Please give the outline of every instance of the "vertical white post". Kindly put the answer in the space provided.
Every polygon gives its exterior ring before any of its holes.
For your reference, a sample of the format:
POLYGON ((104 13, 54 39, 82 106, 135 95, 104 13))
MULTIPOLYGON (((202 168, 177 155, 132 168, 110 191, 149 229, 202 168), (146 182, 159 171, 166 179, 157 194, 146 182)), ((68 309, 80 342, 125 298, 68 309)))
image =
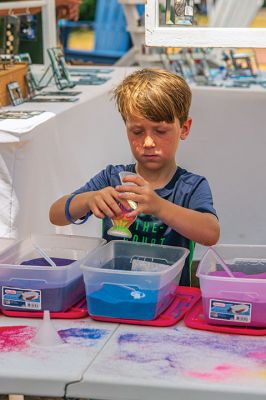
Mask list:
POLYGON ((46 4, 42 7, 42 21, 43 43, 43 52, 44 64, 47 65, 49 64, 49 57, 47 53, 47 48, 56 47, 57 43, 56 24, 56 19, 55 0, 46 0, 46 4))

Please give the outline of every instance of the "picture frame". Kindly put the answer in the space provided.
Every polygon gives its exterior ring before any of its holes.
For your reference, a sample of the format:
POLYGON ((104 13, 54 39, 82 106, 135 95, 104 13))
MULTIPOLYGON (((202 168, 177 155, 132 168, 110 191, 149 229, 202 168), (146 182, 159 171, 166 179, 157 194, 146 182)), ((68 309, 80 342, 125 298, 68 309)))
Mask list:
POLYGON ((56 47, 47 49, 48 54, 50 59, 54 77, 58 89, 62 90, 66 88, 72 88, 76 85, 75 84, 71 79, 69 71, 68 71, 63 52, 61 48, 56 47))
POLYGON ((20 87, 18 82, 16 81, 14 81, 7 84, 7 87, 11 101, 12 105, 15 106, 22 104, 24 101, 20 87))
POLYGON ((227 48, 266 48, 266 28, 224 27, 205 27, 174 25, 160 25, 160 6, 163 0, 147 0, 145 7, 145 42, 147 46, 173 47, 184 48, 182 47, 227 48))
POLYGON ((28 94, 28 98, 30 98, 30 99, 36 96, 37 92, 36 91, 36 81, 35 81, 31 72, 28 72, 25 76, 25 81, 27 89, 28 94))

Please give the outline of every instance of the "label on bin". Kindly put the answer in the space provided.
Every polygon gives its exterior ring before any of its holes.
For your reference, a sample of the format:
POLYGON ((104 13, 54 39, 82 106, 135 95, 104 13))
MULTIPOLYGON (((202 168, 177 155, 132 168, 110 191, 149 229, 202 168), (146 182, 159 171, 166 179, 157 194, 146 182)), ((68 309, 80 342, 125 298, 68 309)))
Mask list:
POLYGON ((214 299, 210 299, 209 316, 210 319, 229 321, 247 323, 251 323, 251 310, 252 306, 250 303, 246 303, 226 301, 214 299))
POLYGON ((41 291, 39 290, 26 289, 9 287, 2 287, 2 305, 8 307, 13 307, 22 309, 33 310, 41 310, 41 291))

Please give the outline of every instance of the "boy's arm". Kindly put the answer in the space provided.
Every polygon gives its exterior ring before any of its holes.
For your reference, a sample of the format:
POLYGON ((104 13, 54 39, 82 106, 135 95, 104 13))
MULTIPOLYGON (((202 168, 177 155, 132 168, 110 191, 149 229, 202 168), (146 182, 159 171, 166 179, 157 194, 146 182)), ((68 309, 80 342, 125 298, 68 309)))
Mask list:
MULTIPOLYGON (((68 210, 72 220, 75 221, 87 215, 87 213, 92 212, 97 218, 103 218, 106 216, 112 218, 121 214, 121 211, 117 203, 118 198, 118 194, 113 187, 106 187, 97 191, 83 192, 75 195, 70 202, 68 210)), ((57 200, 50 208, 49 217, 52 224, 63 226, 72 222, 68 220, 65 213, 66 203, 68 199, 71 195, 66 195, 57 200)))
POLYGON ((215 215, 209 212, 202 212, 180 206, 160 197, 144 179, 140 177, 127 177, 125 181, 134 183, 137 185, 131 186, 121 185, 116 187, 116 191, 120 192, 119 198, 125 200, 134 200, 139 206, 127 215, 134 217, 141 213, 152 214, 183 236, 200 244, 208 246, 214 245, 219 240, 220 232, 220 228, 218 220, 215 215))
POLYGON ((215 245, 219 239, 220 233, 220 228, 218 220, 215 215, 205 212, 201 212, 185 208, 172 203, 167 200, 163 199, 158 196, 157 202, 157 209, 156 216, 173 229, 185 237, 198 243, 207 246, 215 245))
MULTIPOLYGON (((66 217, 65 210, 66 202, 70 195, 65 195, 52 204, 49 213, 49 218, 51 223, 55 225, 62 226, 67 225, 71 223, 66 217)), ((88 193, 82 193, 75 196, 70 203, 69 208, 69 212, 73 220, 76 220, 86 215, 89 211, 87 204, 87 200, 88 194, 91 194, 92 192, 88 193)))

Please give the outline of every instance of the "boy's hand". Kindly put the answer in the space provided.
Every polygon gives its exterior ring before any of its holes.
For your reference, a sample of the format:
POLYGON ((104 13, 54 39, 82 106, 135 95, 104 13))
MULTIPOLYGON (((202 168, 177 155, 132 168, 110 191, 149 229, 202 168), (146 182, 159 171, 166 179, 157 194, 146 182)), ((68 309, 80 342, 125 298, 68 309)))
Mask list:
POLYGON ((119 201, 118 192, 112 187, 106 187, 106 188, 93 192, 88 192, 87 204, 89 208, 95 216, 102 219, 106 216, 110 218, 113 218, 121 215, 121 210, 117 202, 119 201))
POLYGON ((156 215, 160 207, 161 198, 154 191, 149 183, 139 176, 133 176, 129 175, 128 177, 124 178, 123 183, 125 184, 120 185, 115 188, 119 193, 118 197, 119 201, 126 200, 126 201, 131 200, 137 203, 137 208, 127 214, 130 217, 135 217, 141 213, 156 215), (126 185, 127 182, 134 183, 134 185, 126 185))

